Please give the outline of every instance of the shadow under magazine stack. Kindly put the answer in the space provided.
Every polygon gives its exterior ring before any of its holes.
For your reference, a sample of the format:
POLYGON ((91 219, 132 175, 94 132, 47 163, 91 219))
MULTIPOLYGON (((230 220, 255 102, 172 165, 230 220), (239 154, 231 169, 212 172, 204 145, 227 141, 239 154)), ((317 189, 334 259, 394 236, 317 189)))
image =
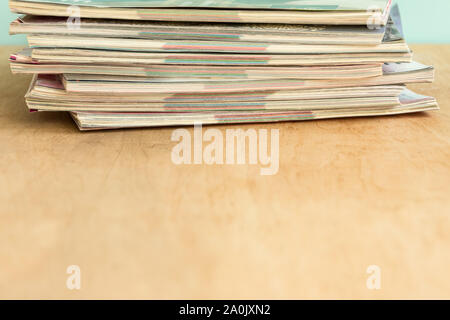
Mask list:
POLYGON ((413 93, 404 86, 409 83, 434 81, 434 68, 412 62, 412 54, 403 38, 400 16, 397 7, 391 8, 391 0, 318 0, 314 1, 266 0, 223 0, 219 1, 151 0, 116 1, 108 0, 77 1, 73 0, 12 0, 9 5, 14 12, 25 14, 11 24, 11 34, 27 34, 30 47, 10 56, 12 72, 35 74, 25 100, 32 111, 69 111, 81 130, 178 125, 288 121, 343 117, 390 115, 439 109, 435 99, 413 93))

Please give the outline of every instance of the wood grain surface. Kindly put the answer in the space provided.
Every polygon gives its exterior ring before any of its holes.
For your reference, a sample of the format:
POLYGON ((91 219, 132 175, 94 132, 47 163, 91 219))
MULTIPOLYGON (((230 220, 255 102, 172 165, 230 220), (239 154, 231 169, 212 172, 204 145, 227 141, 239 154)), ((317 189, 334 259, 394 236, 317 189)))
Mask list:
MULTIPOLYGON (((170 152, 176 143, 170 141, 173 129, 144 129, 81 133, 66 113, 28 113, 23 99, 30 78, 26 76, 11 76, 6 57, 17 48, 2 46, 0 57, 0 298, 52 298, 71 299, 88 298, 226 299, 375 298, 450 298, 450 46, 413 46, 416 61, 436 66, 437 72, 436 83, 410 86, 416 91, 437 97, 442 111, 427 114, 241 126, 245 128, 278 128, 280 132, 280 169, 276 176, 261 176, 256 165, 173 165, 170 152), (366 287, 367 269, 371 264, 381 267, 381 290, 370 290, 366 287), (68 290, 66 268, 77 264, 81 269, 81 290, 68 290)), ((223 132, 228 126, 217 126, 223 132)))

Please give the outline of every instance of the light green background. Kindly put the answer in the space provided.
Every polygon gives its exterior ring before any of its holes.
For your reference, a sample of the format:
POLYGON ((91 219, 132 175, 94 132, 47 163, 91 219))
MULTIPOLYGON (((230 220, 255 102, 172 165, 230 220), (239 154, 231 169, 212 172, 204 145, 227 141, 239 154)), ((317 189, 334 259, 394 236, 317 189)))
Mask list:
MULTIPOLYGON (((404 29, 407 40, 411 43, 450 43, 450 0, 396 0, 395 2, 399 3, 404 25, 404 29)), ((14 14, 10 13, 7 0, 0 0, 0 44, 26 44, 25 36, 8 36, 9 22, 15 18, 14 14)))

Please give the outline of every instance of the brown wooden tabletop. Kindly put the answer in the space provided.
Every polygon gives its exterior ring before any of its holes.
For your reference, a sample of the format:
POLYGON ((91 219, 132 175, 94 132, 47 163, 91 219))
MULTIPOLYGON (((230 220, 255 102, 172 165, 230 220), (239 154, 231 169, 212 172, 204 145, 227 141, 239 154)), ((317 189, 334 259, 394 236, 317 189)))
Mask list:
MULTIPOLYGON (((31 77, 10 75, 7 58, 15 47, 1 47, 0 60, 0 298, 159 298, 238 298, 298 299, 303 298, 450 298, 450 46, 414 45, 416 61, 436 66, 436 83, 409 86, 414 90, 437 98, 442 111, 427 114, 240 126, 244 128, 280 129, 280 165, 278 175, 262 176, 257 165, 174 165, 171 158, 173 128, 108 131, 80 133, 66 113, 28 113, 23 97, 31 77), (81 271, 81 290, 69 290, 66 285, 67 267, 78 265, 81 271), (367 267, 377 265, 381 274, 381 290, 369 290, 366 284, 368 278, 367 267)), ((223 133, 227 126, 217 126, 223 133)))

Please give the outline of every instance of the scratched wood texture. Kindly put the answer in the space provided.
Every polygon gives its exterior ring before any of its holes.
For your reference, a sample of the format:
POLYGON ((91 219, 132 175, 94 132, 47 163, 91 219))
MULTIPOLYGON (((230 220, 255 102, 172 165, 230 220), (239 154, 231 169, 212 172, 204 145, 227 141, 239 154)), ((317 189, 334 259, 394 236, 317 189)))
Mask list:
POLYGON ((0 54, 0 298, 60 298, 64 299, 117 298, 183 299, 190 298, 285 298, 289 299, 312 298, 450 298, 450 92, 450 46, 413 46, 417 60, 437 67, 436 83, 411 86, 417 91, 437 97, 442 110, 434 113, 399 116, 242 126, 246 128, 280 128, 280 170, 276 176, 259 176, 259 166, 175 166, 170 160, 172 129, 150 129, 80 133, 68 115, 63 113, 29 114, 22 99, 30 78, 26 76, 11 76, 6 57, 15 47, 1 47, 0 54), (81 266, 81 291, 71 291, 66 288, 66 268, 70 265, 81 266), (378 265, 381 269, 381 290, 371 291, 366 286, 368 265, 378 265))

